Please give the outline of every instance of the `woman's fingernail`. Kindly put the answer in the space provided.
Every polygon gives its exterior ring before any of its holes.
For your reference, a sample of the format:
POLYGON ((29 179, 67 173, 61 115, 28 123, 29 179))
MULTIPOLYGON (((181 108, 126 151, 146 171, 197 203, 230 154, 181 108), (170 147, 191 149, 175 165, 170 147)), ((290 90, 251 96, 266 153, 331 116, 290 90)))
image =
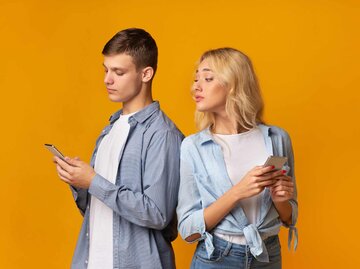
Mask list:
POLYGON ((287 171, 286 170, 282 170, 282 172, 284 175, 287 171))

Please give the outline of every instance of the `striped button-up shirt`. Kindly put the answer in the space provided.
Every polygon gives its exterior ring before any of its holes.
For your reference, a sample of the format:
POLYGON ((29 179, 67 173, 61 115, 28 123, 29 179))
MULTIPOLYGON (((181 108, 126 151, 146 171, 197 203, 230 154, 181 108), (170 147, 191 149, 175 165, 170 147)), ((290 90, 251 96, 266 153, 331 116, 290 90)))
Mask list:
MULTIPOLYGON (((124 268, 131 269, 170 269, 175 268, 174 254, 171 243, 177 236, 175 207, 177 203, 179 183, 180 147, 183 136, 173 123, 160 109, 158 102, 154 102, 129 118, 130 129, 128 137, 121 154, 119 166, 115 185, 98 174, 93 178, 89 189, 83 189, 71 188, 77 205, 83 215, 84 219, 73 259, 71 269, 83 269, 87 268, 89 253, 89 217, 90 195, 94 196, 113 210, 113 264, 116 269, 124 268)), ((123 111, 119 110, 110 119, 110 124, 106 126, 97 140, 96 145, 90 164, 94 165, 98 148, 104 136, 109 133, 114 123, 123 111)))

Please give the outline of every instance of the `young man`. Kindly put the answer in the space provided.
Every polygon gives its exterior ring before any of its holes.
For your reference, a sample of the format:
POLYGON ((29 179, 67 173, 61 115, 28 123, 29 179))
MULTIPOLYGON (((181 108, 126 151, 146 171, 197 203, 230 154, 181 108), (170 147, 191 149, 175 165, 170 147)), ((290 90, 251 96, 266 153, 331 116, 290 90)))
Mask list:
POLYGON ((152 100, 152 82, 157 66, 157 47, 153 38, 145 30, 132 28, 118 32, 103 48, 105 75, 105 83, 110 100, 122 103, 122 109, 111 116, 110 123, 102 132, 97 141, 90 165, 77 158, 66 157, 66 162, 54 156, 59 177, 70 185, 77 205, 84 217, 83 223, 73 259, 71 269, 110 269, 114 268, 161 269, 175 269, 174 255, 171 243, 177 236, 176 217, 175 210, 177 202, 179 183, 179 165, 180 147, 183 136, 170 119, 160 110, 158 102, 152 100))

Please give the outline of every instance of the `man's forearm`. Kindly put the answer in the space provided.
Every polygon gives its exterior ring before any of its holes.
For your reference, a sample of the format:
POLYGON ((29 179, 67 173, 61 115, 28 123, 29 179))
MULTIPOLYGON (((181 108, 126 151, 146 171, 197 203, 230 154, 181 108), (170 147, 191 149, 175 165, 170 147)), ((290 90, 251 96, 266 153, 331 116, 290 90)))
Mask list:
MULTIPOLYGON (((160 230, 166 227, 171 220, 171 212, 162 212, 150 197, 145 193, 135 192, 123 186, 116 186, 99 175, 96 175, 89 189, 89 193, 104 203, 120 216, 137 225, 160 230)), ((165 201, 165 193, 157 193, 157 197, 164 195, 164 199, 163 203, 168 206, 174 203, 174 212, 175 210, 175 201, 165 201)))

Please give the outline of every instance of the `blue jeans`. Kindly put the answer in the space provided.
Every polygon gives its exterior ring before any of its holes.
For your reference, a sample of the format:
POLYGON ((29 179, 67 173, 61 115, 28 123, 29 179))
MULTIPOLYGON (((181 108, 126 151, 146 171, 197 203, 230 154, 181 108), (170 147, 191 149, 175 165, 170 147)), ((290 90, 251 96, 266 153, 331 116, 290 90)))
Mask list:
POLYGON ((209 260, 206 251, 204 241, 199 242, 192 260, 191 269, 255 269, 259 268, 264 269, 281 269, 281 248, 278 235, 274 235, 264 240, 269 256, 269 262, 260 262, 251 254, 248 246, 231 243, 213 235, 213 242, 215 249, 209 260))

